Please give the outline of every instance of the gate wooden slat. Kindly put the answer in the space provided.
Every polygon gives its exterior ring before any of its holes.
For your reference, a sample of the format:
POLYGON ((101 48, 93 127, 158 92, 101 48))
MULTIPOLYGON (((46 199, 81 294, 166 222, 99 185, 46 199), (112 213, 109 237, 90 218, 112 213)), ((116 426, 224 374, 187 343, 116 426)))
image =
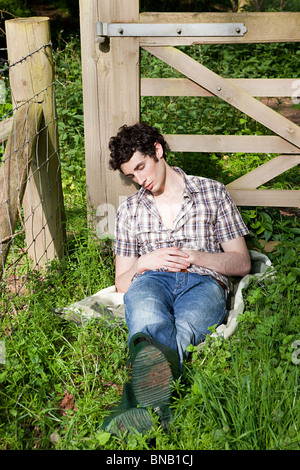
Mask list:
POLYGON ((279 175, 300 163, 300 155, 280 155, 258 167, 227 185, 227 189, 254 189, 279 175))
POLYGON ((300 191, 288 190, 267 190, 235 189, 228 188, 228 190, 233 199, 238 206, 250 206, 273 207, 300 207, 300 191))
POLYGON ((165 134, 165 137, 172 151, 193 152, 242 153, 274 153, 299 154, 299 148, 287 142, 279 136, 223 135, 202 135, 180 134, 165 134))
POLYGON ((146 12, 140 14, 140 22, 145 23, 173 23, 177 24, 184 23, 244 23, 247 28, 247 32, 244 36, 234 37, 177 37, 173 38, 161 37, 155 37, 141 38, 140 43, 141 46, 189 45, 198 44, 225 44, 234 43, 238 44, 255 43, 290 42, 300 42, 300 12, 241 12, 211 13, 207 12, 201 13, 188 13, 184 12, 174 13, 158 13, 146 12))
POLYGON ((251 96, 242 89, 222 78, 179 50, 175 48, 167 46, 168 47, 145 47, 145 49, 201 86, 264 125, 289 142, 300 148, 300 129, 297 125, 280 115, 251 96))
MULTIPOLYGON (((215 95, 189 79, 183 78, 141 78, 141 96, 188 96, 211 97, 215 95)), ((248 93, 256 97, 293 97, 296 91, 295 86, 298 79, 240 79, 227 79, 229 83, 230 83, 244 89, 248 93)), ((298 81, 298 89, 299 87, 300 81, 298 81)))

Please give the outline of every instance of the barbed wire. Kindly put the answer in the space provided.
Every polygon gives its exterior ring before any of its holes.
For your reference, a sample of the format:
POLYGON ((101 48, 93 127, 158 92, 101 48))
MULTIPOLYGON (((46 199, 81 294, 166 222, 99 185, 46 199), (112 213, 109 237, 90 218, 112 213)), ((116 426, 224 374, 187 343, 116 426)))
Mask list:
MULTIPOLYGON (((50 42, 41 46, 37 49, 28 54, 17 61, 11 64, 7 64, 9 65, 3 69, 0 69, 0 74, 1 72, 3 73, 9 70, 10 68, 15 66, 21 63, 31 57, 38 52, 43 49, 46 49, 46 47, 53 47, 53 45, 51 41, 50 42)), ((4 50, 8 50, 6 49, 1 49, 4 50)))

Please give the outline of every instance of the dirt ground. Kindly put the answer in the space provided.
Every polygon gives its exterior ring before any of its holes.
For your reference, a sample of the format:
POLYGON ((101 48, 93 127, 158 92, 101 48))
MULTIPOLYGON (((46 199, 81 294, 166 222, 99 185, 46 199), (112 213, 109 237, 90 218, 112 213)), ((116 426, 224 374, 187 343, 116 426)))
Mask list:
MULTIPOLYGON (((74 32, 75 34, 79 34, 79 11, 77 17, 73 16, 69 13, 67 9, 63 10, 58 8, 50 2, 46 0, 27 0, 28 6, 35 12, 36 16, 42 16, 50 18, 50 24, 54 27, 50 27, 52 31, 62 30, 70 32, 74 32)), ((76 8, 73 10, 76 11, 76 8)))
MULTIPOLYGON (((300 108, 295 106, 291 98, 261 98, 260 102, 262 102, 296 124, 300 126, 300 108)), ((298 99, 300 102, 300 95, 298 99)))

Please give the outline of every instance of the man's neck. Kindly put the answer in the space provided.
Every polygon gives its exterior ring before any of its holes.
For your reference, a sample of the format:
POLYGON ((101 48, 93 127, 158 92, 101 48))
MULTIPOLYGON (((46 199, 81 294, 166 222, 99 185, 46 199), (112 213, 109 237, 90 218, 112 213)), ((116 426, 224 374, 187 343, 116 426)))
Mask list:
POLYGON ((177 199, 179 194, 182 195, 184 188, 184 180, 181 174, 177 172, 171 167, 167 164, 166 169, 165 184, 162 192, 158 194, 153 194, 155 200, 161 200, 170 201, 174 198, 177 199))
POLYGON ((169 166, 166 178, 166 182, 164 190, 161 194, 157 195, 153 195, 156 206, 158 211, 165 226, 170 229, 174 229, 174 224, 176 217, 181 209, 183 201, 184 183, 183 177, 169 166))

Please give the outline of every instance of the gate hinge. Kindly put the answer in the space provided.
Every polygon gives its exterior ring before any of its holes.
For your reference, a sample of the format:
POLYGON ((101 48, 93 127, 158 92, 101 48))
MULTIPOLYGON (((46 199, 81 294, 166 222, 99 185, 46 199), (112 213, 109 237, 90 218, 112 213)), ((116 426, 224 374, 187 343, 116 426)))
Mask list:
POLYGON ((96 39, 99 43, 107 37, 236 37, 243 36, 247 31, 246 26, 242 23, 191 23, 175 24, 163 23, 159 24, 129 23, 110 23, 96 22, 96 39))

